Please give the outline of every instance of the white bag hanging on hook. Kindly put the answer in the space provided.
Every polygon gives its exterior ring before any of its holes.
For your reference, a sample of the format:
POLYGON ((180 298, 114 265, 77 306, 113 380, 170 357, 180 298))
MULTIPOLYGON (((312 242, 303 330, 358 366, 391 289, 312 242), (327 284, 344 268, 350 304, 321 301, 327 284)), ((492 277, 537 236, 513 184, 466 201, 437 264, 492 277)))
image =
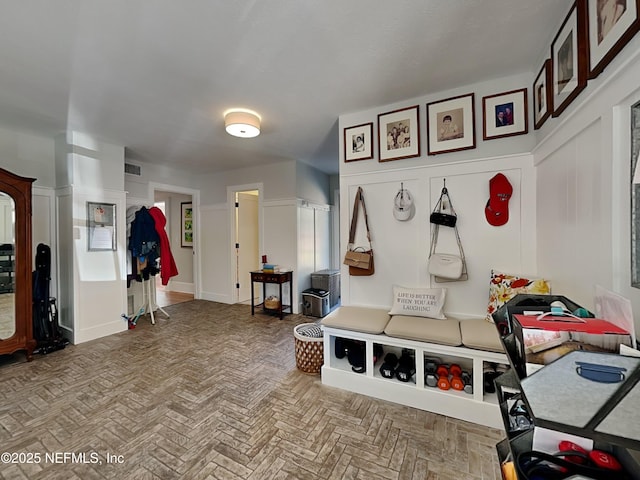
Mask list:
POLYGON ((440 253, 432 253, 429 258, 428 263, 428 270, 431 275, 449 279, 458 279, 462 276, 463 266, 463 260, 459 255, 440 253))

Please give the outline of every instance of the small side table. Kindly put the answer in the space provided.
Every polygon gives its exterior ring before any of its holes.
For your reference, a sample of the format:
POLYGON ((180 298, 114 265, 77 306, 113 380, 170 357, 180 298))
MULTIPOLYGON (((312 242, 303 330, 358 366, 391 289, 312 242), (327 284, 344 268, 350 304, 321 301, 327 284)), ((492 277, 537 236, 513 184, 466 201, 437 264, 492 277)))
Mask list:
POLYGON ((283 295, 282 297, 283 284, 288 283, 289 285, 289 297, 290 303, 293 303, 292 271, 273 273, 266 273, 260 270, 250 272, 251 278, 251 314, 254 315, 256 306, 262 306, 264 312, 278 313, 280 319, 283 319, 284 311, 289 310, 285 313, 293 313, 292 309, 292 305, 283 305, 283 295), (269 309, 264 306, 264 299, 266 296, 266 284, 279 284, 279 296, 280 304, 278 309, 269 309), (263 302, 255 306, 254 284, 255 282, 263 284, 263 302))

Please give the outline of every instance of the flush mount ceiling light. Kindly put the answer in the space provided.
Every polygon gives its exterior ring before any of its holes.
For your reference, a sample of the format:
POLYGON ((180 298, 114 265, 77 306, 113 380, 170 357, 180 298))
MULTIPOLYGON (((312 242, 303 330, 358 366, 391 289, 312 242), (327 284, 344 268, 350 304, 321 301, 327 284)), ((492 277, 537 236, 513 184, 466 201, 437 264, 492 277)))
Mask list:
POLYGON ((247 110, 241 110, 237 109, 225 112, 225 130, 231 135, 243 138, 250 138, 258 136, 260 132, 260 117, 254 112, 247 110))

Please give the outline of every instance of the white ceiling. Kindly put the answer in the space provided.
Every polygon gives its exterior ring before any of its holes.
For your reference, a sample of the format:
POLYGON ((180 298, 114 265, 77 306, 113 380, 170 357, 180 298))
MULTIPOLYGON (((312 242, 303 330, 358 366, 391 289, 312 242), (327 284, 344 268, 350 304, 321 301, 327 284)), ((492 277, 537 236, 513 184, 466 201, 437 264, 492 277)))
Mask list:
POLYGON ((127 159, 188 168, 196 172, 211 172, 296 158, 330 174, 338 171, 338 116, 344 114, 515 73, 532 72, 574 0, 93 0, 0 0, 0 126, 51 136, 70 130, 93 134, 102 141, 125 146, 127 159), (251 108, 262 116, 262 135, 253 139, 237 139, 224 132, 223 112, 232 107, 251 108))

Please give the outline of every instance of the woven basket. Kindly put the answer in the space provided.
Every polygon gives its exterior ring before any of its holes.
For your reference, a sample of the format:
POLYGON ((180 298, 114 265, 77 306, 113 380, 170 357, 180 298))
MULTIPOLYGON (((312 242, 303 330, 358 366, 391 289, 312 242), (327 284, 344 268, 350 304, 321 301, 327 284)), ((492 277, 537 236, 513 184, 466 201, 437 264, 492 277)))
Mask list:
POLYGON ((296 367, 304 373, 311 374, 319 374, 324 361, 323 337, 311 337, 300 334, 298 330, 304 330, 304 328, 316 324, 310 323, 307 323, 294 326, 295 349, 296 367))
POLYGON ((265 308, 270 309, 279 309, 280 307, 280 300, 276 297, 271 296, 273 297, 267 297, 264 302, 264 304, 265 308))

